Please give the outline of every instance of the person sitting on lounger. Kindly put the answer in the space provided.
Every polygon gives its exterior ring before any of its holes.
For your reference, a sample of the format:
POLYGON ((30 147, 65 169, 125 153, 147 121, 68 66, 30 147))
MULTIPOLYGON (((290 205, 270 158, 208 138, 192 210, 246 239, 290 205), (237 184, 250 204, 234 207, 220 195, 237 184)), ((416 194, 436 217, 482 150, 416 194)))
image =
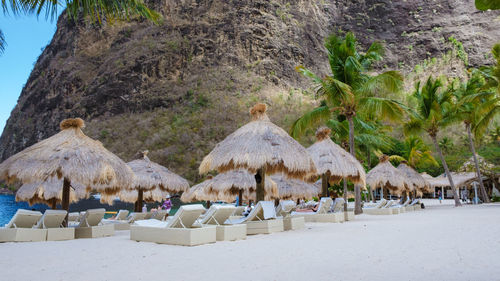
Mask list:
POLYGON ((252 201, 250 201, 248 206, 246 207, 244 212, 241 214, 246 217, 247 216, 248 216, 254 207, 251 202, 252 201))
POLYGON ((318 202, 316 205, 312 206, 307 206, 304 208, 300 208, 296 209, 296 212, 316 212, 318 210, 319 204, 318 202))

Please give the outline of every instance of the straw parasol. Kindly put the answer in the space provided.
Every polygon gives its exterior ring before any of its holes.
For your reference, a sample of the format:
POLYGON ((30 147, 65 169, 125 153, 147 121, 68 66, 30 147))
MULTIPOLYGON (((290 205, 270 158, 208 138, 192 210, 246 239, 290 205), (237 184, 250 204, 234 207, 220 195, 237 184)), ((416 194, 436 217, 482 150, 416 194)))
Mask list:
POLYGON ((137 159, 127 163, 130 167, 135 175, 135 179, 131 187, 139 192, 138 193, 135 209, 136 212, 140 212, 142 205, 144 191, 159 189, 166 192, 175 193, 186 191, 189 189, 189 184, 187 180, 169 170, 165 167, 153 162, 147 157, 148 151, 146 150, 142 152, 142 159, 137 159))
POLYGON ((322 175, 322 195, 327 196, 328 181, 332 184, 338 183, 343 179, 349 180, 364 187, 366 185, 365 180, 366 177, 364 169, 357 159, 340 146, 333 142, 330 138, 331 129, 324 127, 320 127, 316 132, 317 141, 307 149, 308 152, 311 156, 317 169, 317 173, 322 175))
POLYGON ((379 160, 379 164, 369 171, 366 177, 366 181, 369 186, 373 189, 378 188, 387 188, 393 193, 397 195, 401 195, 402 191, 406 189, 406 184, 404 178, 406 176, 393 166, 389 161, 389 157, 385 155, 382 155, 379 160))
MULTIPOLYGON (((185 202, 200 201, 219 201, 232 202, 238 194, 240 197, 240 201, 250 199, 255 201, 257 185, 255 177, 251 173, 244 169, 237 169, 218 174, 218 175, 192 187, 189 191, 184 193, 181 197, 181 200, 185 202)), ((279 195, 276 183, 272 180, 267 180, 265 183, 264 194, 265 192, 265 200, 277 199, 279 195)))
MULTIPOLYGON (((54 210, 57 204, 62 204, 62 192, 63 180, 53 177, 46 181, 23 184, 16 193, 16 202, 24 201, 28 202, 30 206, 34 204, 45 204, 50 206, 54 210)), ((69 198, 70 203, 74 203, 87 197, 88 193, 86 187, 83 185, 73 182, 71 186, 72 191, 69 198)))
POLYGON ((310 184, 298 179, 291 179, 287 178, 282 175, 272 175, 270 178, 277 184, 278 192, 280 199, 293 200, 302 199, 300 198, 310 199, 318 195, 321 191, 321 187, 319 187, 314 184, 310 184))
POLYGON ((0 179, 9 182, 20 180, 23 184, 28 183, 44 182, 53 176, 63 180, 62 189, 62 208, 67 211, 69 207, 71 182, 76 182, 85 186, 88 190, 92 189, 103 194, 111 194, 116 193, 122 188, 128 187, 134 177, 130 168, 118 157, 104 148, 101 143, 86 136, 81 130, 84 126, 84 121, 79 118, 63 120, 60 124, 61 131, 55 135, 37 143, 12 156, 0 164, 0 179))
POLYGON ((400 172, 404 174, 405 176, 404 180, 406 181, 407 188, 409 193, 413 192, 422 193, 422 191, 428 190, 430 188, 430 184, 427 182, 425 178, 421 176, 418 172, 408 165, 406 161, 402 161, 398 167, 397 168, 400 172))
MULTIPOLYGON (((123 190, 115 196, 102 196, 100 201, 106 203, 111 204, 117 196, 121 201, 131 203, 135 203, 138 201, 139 191, 137 190, 123 190)), ((160 202, 168 196, 169 196, 169 193, 158 188, 155 189, 144 191, 142 196, 143 196, 142 200, 146 202, 160 202)))
POLYGON ((257 201, 263 200, 264 196, 265 174, 283 173, 288 177, 302 179, 308 175, 316 173, 316 169, 314 163, 305 149, 296 141, 288 135, 286 131, 272 123, 269 119, 266 113, 266 105, 259 103, 249 110, 252 117, 252 121, 238 129, 227 137, 221 142, 205 157, 200 165, 199 170, 200 174, 204 174, 212 170, 216 170, 220 173, 241 168, 248 170, 255 175, 257 183, 257 201))

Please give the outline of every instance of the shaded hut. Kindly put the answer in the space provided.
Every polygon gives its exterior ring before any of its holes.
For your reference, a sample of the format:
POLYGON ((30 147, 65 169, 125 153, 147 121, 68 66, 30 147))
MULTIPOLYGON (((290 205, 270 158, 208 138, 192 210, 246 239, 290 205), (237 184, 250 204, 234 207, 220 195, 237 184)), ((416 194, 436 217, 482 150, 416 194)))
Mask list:
POLYGON ((270 178, 276 183, 278 191, 279 198, 287 200, 308 199, 318 196, 321 192, 321 187, 314 184, 307 183, 301 180, 287 178, 281 175, 272 175, 270 178))
POLYGON ((397 169, 405 175, 405 180, 406 182, 408 195, 415 192, 414 196, 419 196, 417 195, 425 191, 430 192, 430 185, 425 178, 421 176, 418 172, 408 165, 406 161, 400 163, 397 169))
MULTIPOLYGON (((28 202, 30 206, 36 204, 44 204, 48 205, 53 209, 55 209, 57 204, 62 204, 62 193, 63 180, 53 177, 43 182, 36 182, 24 184, 16 191, 16 202, 23 201, 28 202)), ((71 190, 69 200, 70 203, 74 203, 82 199, 87 198, 88 194, 87 189, 84 185, 74 182, 72 182, 70 186, 71 190)))
MULTIPOLYGON (((251 173, 244 169, 237 169, 221 173, 214 177, 194 186, 186 193, 181 196, 181 200, 186 202, 199 201, 220 201, 231 202, 235 200, 236 196, 240 196, 240 202, 243 200, 256 200, 257 183, 255 177, 251 173)), ((270 179, 265 182, 264 195, 264 200, 271 200, 279 197, 277 186, 275 182, 270 179)))
POLYGON ((137 199, 135 207, 135 212, 140 212, 142 207, 144 192, 147 191, 158 189, 165 192, 172 193, 180 193, 189 189, 189 184, 187 180, 169 170, 165 167, 153 162, 147 157, 148 151, 144 151, 141 159, 137 159, 127 163, 132 170, 135 176, 133 183, 131 184, 131 188, 137 190, 137 199))
POLYGON ((9 182, 19 180, 24 184, 29 183, 44 182, 54 177, 62 180, 62 209, 69 210, 71 182, 75 182, 86 186, 88 190, 92 189, 103 194, 115 194, 122 188, 127 188, 134 178, 132 171, 121 159, 103 147, 101 143, 86 136, 81 130, 84 126, 83 120, 79 118, 63 120, 60 124, 60 132, 27 148, 4 161, 0 166, 0 179, 9 182))
POLYGON ((373 189, 379 188, 384 189, 384 188, 390 190, 392 194, 401 195, 403 191, 407 188, 404 178, 405 176, 389 162, 388 156, 382 155, 379 160, 379 164, 367 173, 366 180, 367 184, 373 189))
POLYGON ((282 173, 288 177, 302 179, 317 172, 312 160, 306 150, 285 131, 271 122, 266 113, 266 105, 258 103, 250 111, 252 118, 251 122, 241 127, 227 137, 221 142, 205 157, 200 165, 199 170, 200 174, 204 174, 210 171, 215 170, 221 173, 242 168, 247 170, 254 174, 257 183, 256 200, 259 201, 264 199, 264 190, 266 174, 282 173))

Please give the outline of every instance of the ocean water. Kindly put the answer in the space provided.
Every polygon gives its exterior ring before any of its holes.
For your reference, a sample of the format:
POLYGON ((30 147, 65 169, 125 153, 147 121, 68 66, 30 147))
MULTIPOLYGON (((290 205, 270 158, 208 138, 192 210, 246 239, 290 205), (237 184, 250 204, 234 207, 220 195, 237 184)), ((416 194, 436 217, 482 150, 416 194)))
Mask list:
MULTIPOLYGON (((0 195, 0 226, 3 226, 9 222, 18 209, 36 210, 43 212, 50 207, 46 205, 42 204, 36 204, 31 206, 26 202, 15 202, 15 195, 0 195)), ((104 208, 108 211, 117 211, 121 209, 125 209, 133 212, 133 204, 119 201, 115 201, 113 205, 101 204, 99 200, 91 196, 89 199, 83 199, 76 203, 70 205, 69 212, 77 212, 84 211, 88 209, 99 208, 104 208)), ((178 198, 173 198, 172 203, 173 203, 173 207, 170 213, 172 216, 175 212, 182 203, 178 198)), ((156 208, 161 203, 150 203, 152 204, 147 204, 148 210, 154 207, 156 208)), ((108 214, 104 217, 110 217, 112 214, 108 214)), ((60 208, 59 204, 57 208, 60 208)))

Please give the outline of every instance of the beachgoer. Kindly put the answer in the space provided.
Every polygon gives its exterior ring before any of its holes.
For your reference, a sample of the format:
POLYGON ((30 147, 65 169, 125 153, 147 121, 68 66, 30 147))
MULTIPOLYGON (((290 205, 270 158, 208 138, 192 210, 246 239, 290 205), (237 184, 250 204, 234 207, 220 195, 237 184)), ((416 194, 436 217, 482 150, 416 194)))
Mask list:
POLYGON ((300 208, 296 209, 296 212, 316 212, 318 210, 319 204, 318 202, 316 205, 312 206, 307 206, 304 208, 300 208))
POLYGON ((239 196, 236 196, 235 205, 236 207, 239 206, 239 196))
POLYGON ((142 212, 145 213, 147 213, 147 206, 145 203, 142 208, 142 212))
POLYGON ((438 198, 441 205, 442 202, 442 194, 440 189, 438 192, 438 198))
POLYGON ((170 196, 166 196, 166 198, 164 202, 163 203, 161 208, 165 210, 167 210, 167 214, 169 213, 172 207, 172 203, 170 199, 170 196))

